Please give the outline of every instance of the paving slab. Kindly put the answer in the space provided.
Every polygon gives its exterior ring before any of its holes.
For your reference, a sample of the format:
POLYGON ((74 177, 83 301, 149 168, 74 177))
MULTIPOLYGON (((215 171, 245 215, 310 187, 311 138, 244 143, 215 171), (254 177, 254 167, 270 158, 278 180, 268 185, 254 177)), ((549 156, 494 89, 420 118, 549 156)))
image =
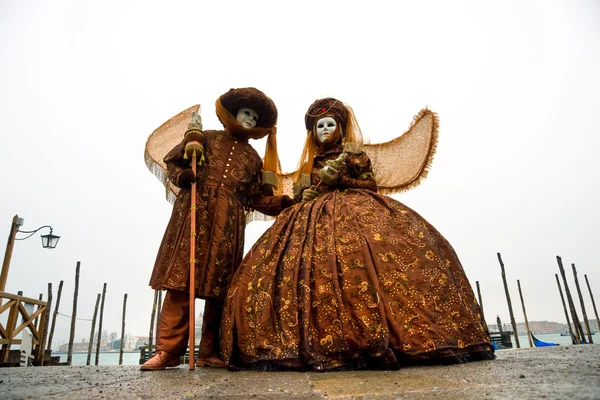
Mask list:
POLYGON ((500 399, 600 399, 600 344, 504 350, 498 351, 496 360, 445 366, 412 367, 394 371, 300 372, 231 372, 225 369, 200 368, 190 371, 187 366, 161 371, 143 372, 136 366, 64 366, 0 368, 0 399, 244 399, 385 399, 473 399, 477 400, 500 399))

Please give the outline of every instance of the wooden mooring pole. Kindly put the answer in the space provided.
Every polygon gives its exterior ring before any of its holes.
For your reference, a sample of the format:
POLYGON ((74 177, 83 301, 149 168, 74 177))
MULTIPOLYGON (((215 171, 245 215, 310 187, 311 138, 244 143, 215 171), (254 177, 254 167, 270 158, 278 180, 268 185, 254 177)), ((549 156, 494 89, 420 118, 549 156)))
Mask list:
MULTIPOLYGON (((63 281, 61 280, 59 284, 59 285, 56 304, 53 315, 51 328, 49 333, 48 340, 47 349, 50 350, 52 349, 52 343, 55 326, 61 297, 63 285, 63 281)), ((48 312, 50 312, 50 309, 48 309, 48 312)))
POLYGON ((150 326, 149 330, 148 345, 148 358, 151 358, 153 354, 153 342, 154 326, 157 304, 157 298, 159 290, 155 290, 154 294, 152 311, 151 314, 150 326))
POLYGON ((587 276, 587 274, 584 274, 584 276, 586 283, 590 296, 592 303, 593 309, 595 314, 596 322, 596 329, 600 331, 600 320, 593 295, 589 283, 587 276))
MULTIPOLYGON (((36 317, 34 321, 34 325, 36 329, 39 333, 39 324, 40 320, 39 319, 39 314, 38 317, 36 317)), ((38 299, 40 301, 44 300, 43 299, 43 295, 44 294, 40 293, 38 299)), ((41 307, 41 305, 38 305, 36 309, 36 311, 40 309, 41 307)))
POLYGON ((569 306, 570 311, 573 322, 574 332, 575 330, 575 336, 577 340, 577 344, 580 344, 582 339, 584 339, 583 334, 583 330, 580 323, 568 285, 566 278, 566 276, 562 262, 561 256, 556 256, 560 271, 563 282, 565 292, 569 306))
POLYGON ((90 365, 91 361, 91 356, 93 348, 94 336, 95 328, 97 317, 99 305, 101 297, 101 293, 98 293, 92 320, 90 336, 89 338, 88 351, 86 363, 86 365, 90 365))
POLYGON ((590 328, 585 307, 581 290, 579 284, 577 275, 577 271, 574 263, 571 263, 572 267, 574 279, 579 298, 582 311, 582 313, 588 336, 588 343, 592 344, 593 342, 592 334, 590 328))
POLYGON ((126 313, 127 295, 125 292, 124 296, 123 305, 122 324, 122 328, 120 346, 119 365, 123 365, 123 352, 124 348, 125 330, 126 313))
POLYGON ((482 298, 479 283, 479 281, 476 281, 476 286, 478 295, 479 305, 481 309, 482 316, 485 322, 485 320, 483 308, 482 298))
POLYGON ((528 322, 527 314, 526 313, 526 309, 522 293, 520 282, 521 281, 517 280, 518 289, 522 306, 525 322, 527 333, 529 345, 531 347, 533 347, 532 339, 531 338, 531 334, 528 322))
POLYGON ((578 341, 577 341, 572 329, 569 314, 566 305, 562 290, 558 276, 558 274, 555 274, 555 276, 562 303, 567 323, 568 329, 572 342, 572 344, 578 344, 578 341))
POLYGON ((477 289, 479 304, 481 311, 481 319, 483 324, 485 328, 485 331, 488 336, 490 336, 489 332, 489 328, 487 322, 485 318, 481 293, 479 283, 479 281, 476 281, 476 285, 477 289))
POLYGON ((512 306, 506 278, 504 266, 500 253, 496 253, 501 267, 501 273, 508 305, 511 322, 513 330, 513 336, 514 334, 515 342, 518 349, 520 346, 516 324, 514 317, 512 306))
POLYGON ((98 332, 97 341, 96 352, 95 365, 99 365, 99 356, 101 344, 102 332, 103 313, 104 307, 107 284, 105 283, 104 282, 103 289, 101 300, 100 315, 99 319, 98 332))
POLYGON ((40 365, 44 366, 45 358, 46 341, 48 334, 48 329, 50 318, 50 312, 52 304, 53 299, 52 288, 52 283, 48 283, 48 298, 44 320, 42 321, 43 327, 41 334, 41 339, 40 343, 39 348, 41 354, 40 365))
POLYGON ((69 343, 68 348, 67 365, 72 365, 73 342, 74 340, 76 320, 77 310, 77 303, 79 286, 80 266, 80 261, 78 261, 76 265, 75 287, 74 292, 73 305, 73 309, 71 317, 71 323, 69 343))
POLYGON ((161 316, 162 308, 162 290, 159 290, 158 297, 157 309, 155 337, 158 338, 159 333, 161 316))

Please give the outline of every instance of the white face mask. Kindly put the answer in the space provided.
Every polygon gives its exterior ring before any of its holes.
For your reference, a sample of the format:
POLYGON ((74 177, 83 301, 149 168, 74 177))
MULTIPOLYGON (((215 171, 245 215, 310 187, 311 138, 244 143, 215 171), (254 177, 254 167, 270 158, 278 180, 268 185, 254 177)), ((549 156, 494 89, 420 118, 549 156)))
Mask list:
POLYGON ((337 124, 335 120, 331 117, 325 117, 318 120, 316 126, 316 131, 318 139, 321 143, 325 143, 330 141, 333 134, 337 128, 337 124))
POLYGON ((238 112, 236 118, 241 124, 244 128, 249 129, 256 127, 258 119, 258 113, 250 108, 245 107, 241 107, 238 112))

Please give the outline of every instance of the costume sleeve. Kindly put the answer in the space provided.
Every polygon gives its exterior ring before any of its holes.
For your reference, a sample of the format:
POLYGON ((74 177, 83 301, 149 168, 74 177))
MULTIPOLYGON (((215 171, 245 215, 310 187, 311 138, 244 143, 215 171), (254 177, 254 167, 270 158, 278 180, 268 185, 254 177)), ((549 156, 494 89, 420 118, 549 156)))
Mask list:
POLYGON ((273 191, 270 186, 262 184, 261 175, 260 171, 254 178, 251 184, 247 201, 247 207, 255 210, 266 215, 275 216, 294 204, 294 200, 287 195, 273 195, 273 191))
POLYGON ((183 159, 185 146, 185 141, 183 141, 176 146, 164 157, 164 161, 167 167, 167 172, 168 178, 175 186, 180 187, 179 178, 182 172, 186 169, 190 168, 190 160, 183 159))
POLYGON ((336 184, 340 187, 349 188, 358 188, 370 190, 376 192, 377 190, 377 186, 374 174, 373 174, 371 162, 367 154, 363 152, 356 154, 350 153, 346 160, 346 171, 340 175, 339 182, 336 184))

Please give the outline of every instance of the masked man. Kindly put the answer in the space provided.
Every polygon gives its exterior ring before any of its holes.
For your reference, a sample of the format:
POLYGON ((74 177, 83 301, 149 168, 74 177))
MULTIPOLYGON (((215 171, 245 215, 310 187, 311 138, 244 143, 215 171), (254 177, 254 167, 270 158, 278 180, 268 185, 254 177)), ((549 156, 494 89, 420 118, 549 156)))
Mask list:
POLYGON ((277 117, 277 110, 273 101, 262 92, 254 88, 230 89, 216 101, 216 112, 225 130, 207 130, 199 133, 202 149, 198 157, 204 160, 195 175, 185 154, 191 138, 187 137, 164 157, 170 181, 180 189, 158 253, 150 283, 153 290, 167 290, 163 305, 156 347, 157 353, 141 366, 141 370, 161 370, 179 365, 179 357, 186 353, 189 335, 189 290, 194 290, 196 297, 205 300, 200 348, 196 366, 225 367, 219 351, 219 331, 224 300, 231 277, 242 260, 244 245, 245 213, 252 209, 268 215, 276 215, 294 202, 287 196, 273 196, 272 185, 276 184, 275 170, 279 164, 275 137, 277 117), (190 256, 190 212, 196 212, 196 249, 195 288, 189 288, 190 256), (268 136, 264 162, 249 143, 249 139, 258 139, 268 136), (191 206, 191 185, 196 182, 196 211, 191 206))

